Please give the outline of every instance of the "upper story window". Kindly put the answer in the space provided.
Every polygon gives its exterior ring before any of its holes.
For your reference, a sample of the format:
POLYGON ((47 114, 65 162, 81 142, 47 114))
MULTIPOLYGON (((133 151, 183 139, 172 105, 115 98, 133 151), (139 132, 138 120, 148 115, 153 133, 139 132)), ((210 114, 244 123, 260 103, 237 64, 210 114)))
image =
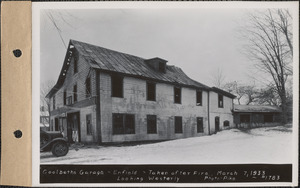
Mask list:
POLYGON ((122 98, 123 96, 123 77, 116 75, 112 75, 111 78, 111 93, 112 97, 117 97, 122 98))
POLYGON ((219 108, 223 108, 224 107, 223 100, 223 95, 219 94, 218 94, 218 106, 219 108))
POLYGON ((53 104, 53 109, 54 111, 56 107, 55 102, 56 104, 55 94, 53 97, 53 102, 52 100, 53 104))
POLYGON ((86 95, 87 99, 89 97, 91 97, 91 80, 89 76, 86 80, 85 84, 86 88, 86 95))
POLYGON ((65 90, 63 94, 63 100, 65 106, 67 103, 67 92, 65 90))
POLYGON ((78 71, 78 61, 76 57, 74 57, 74 73, 75 75, 78 71))
POLYGON ((182 104, 181 103, 181 88, 179 87, 174 87, 174 103, 182 104))
POLYGON ((147 82, 147 100, 151 101, 155 101, 156 99, 156 87, 155 83, 153 83, 147 82))
POLYGON ((74 103, 77 102, 77 85, 74 85, 73 88, 73 95, 74 103))
POLYGON ((197 91, 196 94, 196 105, 198 106, 202 106, 202 91, 197 91))

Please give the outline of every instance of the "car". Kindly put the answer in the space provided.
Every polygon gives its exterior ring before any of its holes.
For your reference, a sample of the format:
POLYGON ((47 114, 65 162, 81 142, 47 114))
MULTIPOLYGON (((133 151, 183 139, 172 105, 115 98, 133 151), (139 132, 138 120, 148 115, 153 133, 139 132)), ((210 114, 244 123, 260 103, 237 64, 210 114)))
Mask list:
POLYGON ((51 150, 53 155, 57 157, 65 156, 68 153, 69 149, 69 144, 67 140, 67 139, 64 138, 62 133, 60 132, 52 131, 48 131, 40 130, 40 151, 42 152, 49 151, 51 150))

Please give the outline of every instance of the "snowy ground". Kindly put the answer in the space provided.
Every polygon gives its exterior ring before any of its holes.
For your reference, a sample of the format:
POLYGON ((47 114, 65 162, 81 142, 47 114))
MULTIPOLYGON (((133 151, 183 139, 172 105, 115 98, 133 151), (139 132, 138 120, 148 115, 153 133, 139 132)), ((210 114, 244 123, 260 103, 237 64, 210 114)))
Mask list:
POLYGON ((292 163, 292 128, 281 126, 276 127, 258 128, 244 131, 236 129, 226 130, 222 131, 210 136, 195 137, 149 144, 145 144, 130 146, 85 146, 77 150, 71 149, 66 156, 57 158, 53 156, 51 152, 41 153, 41 164, 205 164, 209 163, 213 164, 252 163, 292 163))

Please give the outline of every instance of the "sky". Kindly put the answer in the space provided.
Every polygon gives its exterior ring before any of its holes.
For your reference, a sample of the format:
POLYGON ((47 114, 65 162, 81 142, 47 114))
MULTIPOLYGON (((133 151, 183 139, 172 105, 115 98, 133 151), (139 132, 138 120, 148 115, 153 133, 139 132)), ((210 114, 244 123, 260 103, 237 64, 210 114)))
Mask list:
POLYGON ((66 52, 66 48, 63 43, 57 30, 49 18, 50 12, 56 24, 61 31, 61 35, 67 46, 70 39, 77 40, 148 59, 155 57, 159 57, 168 61, 167 65, 174 65, 181 68, 190 78, 209 86, 213 86, 213 77, 220 69, 225 77, 224 82, 235 81, 240 81, 246 83, 251 81, 249 77, 249 67, 251 67, 251 63, 241 52, 243 42, 238 36, 238 31, 242 20, 246 18, 246 11, 242 9, 182 9, 91 9, 87 10, 77 9, 41 10, 40 19, 40 53, 41 83, 45 82, 49 80, 57 81, 63 62, 66 52))

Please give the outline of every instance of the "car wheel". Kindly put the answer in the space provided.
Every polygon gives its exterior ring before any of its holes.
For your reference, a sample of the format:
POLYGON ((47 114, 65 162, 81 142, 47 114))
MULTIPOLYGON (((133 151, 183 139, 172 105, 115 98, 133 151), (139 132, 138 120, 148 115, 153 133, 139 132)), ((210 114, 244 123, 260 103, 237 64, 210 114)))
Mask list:
POLYGON ((57 157, 64 156, 68 153, 69 150, 68 145, 68 144, 64 142, 58 142, 54 143, 52 147, 52 151, 53 155, 57 157))

